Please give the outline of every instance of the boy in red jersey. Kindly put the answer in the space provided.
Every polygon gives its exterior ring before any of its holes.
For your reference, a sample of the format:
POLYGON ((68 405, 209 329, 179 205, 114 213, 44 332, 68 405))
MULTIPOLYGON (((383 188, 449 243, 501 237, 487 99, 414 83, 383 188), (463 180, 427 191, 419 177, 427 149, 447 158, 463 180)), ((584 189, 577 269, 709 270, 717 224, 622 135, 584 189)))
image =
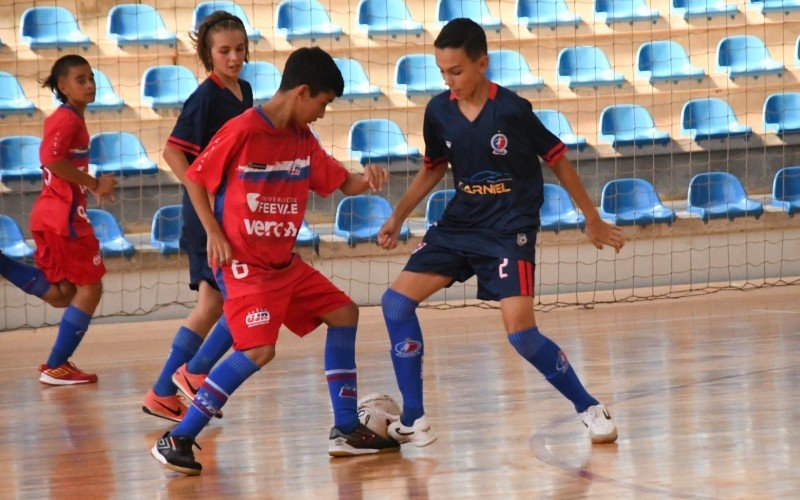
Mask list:
POLYGON ((355 336, 359 310, 350 298, 292 251, 304 216, 309 189, 325 197, 338 188, 347 196, 382 187, 388 178, 387 170, 368 165, 363 175, 349 173, 322 149, 307 125, 324 115, 326 106, 343 92, 343 79, 331 56, 318 47, 298 49, 287 60, 278 93, 266 103, 232 119, 221 128, 187 172, 187 191, 208 236, 207 253, 224 299, 224 310, 233 338, 235 352, 211 371, 180 424, 161 438, 150 453, 169 469, 195 476, 203 470, 192 451, 196 436, 241 384, 274 357, 279 328, 284 325, 301 337, 324 322, 328 327, 324 363, 334 415, 334 425, 329 436, 329 455, 346 456, 399 450, 399 443, 376 434, 357 421, 356 404, 355 336))

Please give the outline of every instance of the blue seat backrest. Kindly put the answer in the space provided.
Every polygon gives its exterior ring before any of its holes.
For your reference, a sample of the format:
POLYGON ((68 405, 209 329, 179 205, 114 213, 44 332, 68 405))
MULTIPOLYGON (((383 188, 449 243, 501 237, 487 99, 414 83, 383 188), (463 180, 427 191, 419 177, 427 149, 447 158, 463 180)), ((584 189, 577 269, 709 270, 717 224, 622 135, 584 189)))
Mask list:
POLYGON ((428 226, 439 221, 442 217, 448 203, 455 195, 455 189, 446 189, 433 192, 429 197, 426 204, 426 222, 428 226))
POLYGON ((38 168, 41 164, 39 158, 39 150, 41 142, 40 138, 33 136, 11 136, 0 139, 0 166, 3 168, 11 167, 20 168, 38 168))

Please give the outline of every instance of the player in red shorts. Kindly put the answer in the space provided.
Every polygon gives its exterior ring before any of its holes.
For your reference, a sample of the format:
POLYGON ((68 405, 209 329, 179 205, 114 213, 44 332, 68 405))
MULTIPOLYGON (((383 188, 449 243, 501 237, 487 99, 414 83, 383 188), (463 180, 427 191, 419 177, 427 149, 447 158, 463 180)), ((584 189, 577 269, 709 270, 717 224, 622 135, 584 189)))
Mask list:
POLYGON ((0 254, 0 274, 27 293, 38 296, 54 307, 66 308, 60 324, 57 337, 46 364, 41 365, 39 382, 49 385, 71 385, 97 382, 97 375, 80 370, 69 360, 85 334, 102 294, 102 277, 105 271, 98 244, 86 212, 86 190, 90 191, 100 200, 113 201, 113 190, 117 182, 112 174, 94 177, 88 173, 89 135, 84 119, 85 107, 95 99, 96 88, 91 67, 84 57, 68 54, 57 60, 43 86, 50 88, 63 104, 45 120, 43 138, 40 149, 43 177, 42 192, 34 204, 31 215, 30 228, 36 244, 35 267, 25 265, 0 254))
POLYGON ((335 417, 329 439, 329 455, 346 456, 399 450, 398 442, 377 435, 359 422, 356 410, 357 397, 355 343, 358 309, 349 297, 292 251, 304 217, 309 189, 325 197, 338 188, 347 196, 382 188, 388 177, 387 170, 368 165, 363 174, 348 173, 337 161, 325 153, 307 125, 324 115, 326 106, 343 93, 343 77, 329 54, 316 47, 296 50, 287 60, 278 93, 266 103, 229 120, 212 139, 187 172, 187 191, 208 236, 208 256, 224 299, 223 309, 232 334, 234 352, 210 372, 180 424, 161 438, 150 451, 154 457, 170 469, 190 475, 199 475, 203 467, 194 458, 192 447, 198 434, 241 384, 274 357, 279 328, 283 325, 302 337, 324 322, 328 327, 324 365, 335 417))

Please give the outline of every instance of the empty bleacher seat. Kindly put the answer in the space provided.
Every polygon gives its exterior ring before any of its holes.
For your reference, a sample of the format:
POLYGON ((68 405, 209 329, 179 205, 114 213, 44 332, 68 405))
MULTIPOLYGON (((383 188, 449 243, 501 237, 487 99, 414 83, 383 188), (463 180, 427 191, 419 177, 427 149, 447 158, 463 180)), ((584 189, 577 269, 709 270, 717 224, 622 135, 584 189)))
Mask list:
MULTIPOLYGON (((334 230, 335 234, 346 239, 348 245, 353 246, 359 242, 376 242, 379 230, 393 212, 390 204, 385 198, 375 195, 358 195, 343 198, 338 205, 336 213, 334 230)), ((404 223, 400 235, 400 240, 407 241, 410 236, 408 228, 404 223)))
POLYGON ((488 52, 489 58, 489 63, 486 75, 488 79, 511 90, 540 89, 545 85, 543 79, 533 75, 527 62, 520 53, 513 50, 492 50, 488 52))
POLYGON ((92 136, 90 142, 90 154, 89 165, 90 169, 95 175, 112 174, 119 176, 129 176, 155 174, 158 170, 157 164, 150 159, 139 138, 127 132, 103 132, 92 136))
POLYGON ((781 12, 788 13, 788 12, 800 10, 800 0, 748 0, 748 7, 759 11, 763 13, 774 12, 781 12))
POLYGON ((351 100, 361 98, 371 98, 375 100, 380 96, 380 90, 378 86, 371 84, 365 71, 361 64, 356 59, 338 58, 334 58, 335 63, 341 72, 344 80, 344 90, 341 97, 351 100))
POLYGON ((87 213, 95 235, 99 242, 101 252, 103 256, 130 256, 134 254, 135 250, 134 246, 126 239, 118 222, 112 214, 104 210, 96 209, 87 209, 87 213))
POLYGON ((41 164, 39 160, 39 151, 41 139, 36 136, 12 136, 0 138, 0 181, 24 180, 34 181, 42 179, 41 164))
POLYGON ((342 28, 332 23, 328 12, 323 5, 316 0, 283 0, 277 7, 275 16, 276 32, 284 36, 286 40, 290 41, 298 39, 312 39, 334 37, 337 41, 342 33, 342 28))
POLYGON ((90 43, 90 38, 81 32, 74 15, 64 7, 46 6, 30 7, 22 14, 20 25, 20 39, 32 49, 47 48, 55 48, 59 49, 78 46, 87 49, 90 43))
POLYGON ((587 143, 585 138, 575 134, 567 118, 560 112, 556 110, 536 110, 534 112, 541 122, 549 131, 555 135, 570 149, 576 149, 580 151, 586 147, 587 143))
POLYGON ((0 71, 0 119, 6 115, 19 114, 25 114, 32 115, 35 109, 34 105, 27 97, 16 77, 4 71, 0 71))
POLYGON ((609 142, 613 147, 624 146, 637 146, 641 147, 646 145, 667 144, 671 140, 668 132, 657 129, 650 113, 643 106, 622 104, 607 107, 602 111, 599 121, 599 140, 609 142))
POLYGON ((720 40, 717 50, 717 71, 726 72, 731 79, 743 76, 750 76, 757 77, 761 75, 772 74, 782 75, 785 70, 783 63, 773 60, 764 42, 756 36, 748 35, 733 35, 720 40))
POLYGON ((695 175, 690 181, 688 193, 687 211, 701 217, 704 222, 714 218, 727 218, 731 220, 737 217, 748 216, 760 217, 764 210, 762 204, 749 198, 740 180, 735 176, 726 172, 710 172, 695 175))
POLYGON ((371 163, 388 163, 394 161, 406 161, 418 159, 420 155, 420 150, 409 145, 403 132, 395 122, 385 119, 367 119, 356 121, 351 127, 349 137, 349 148, 350 157, 364 165, 371 163))
POLYGON ((676 218, 675 211, 663 205, 653 186, 646 180, 635 178, 617 179, 610 181, 604 186, 601 197, 601 206, 599 212, 601 217, 618 226, 635 225, 644 226, 659 223, 671 224, 676 218))
POLYGON ((726 101, 715 98, 702 98, 688 101, 683 105, 681 115, 681 135, 697 140, 725 139, 731 137, 741 137, 748 138, 752 133, 752 127, 739 123, 733 110, 726 101))
POLYGON ((580 24, 581 20, 580 16, 572 12, 567 6, 565 0, 516 0, 516 10, 517 22, 525 26, 529 29, 540 27, 549 27, 554 30, 557 26, 562 26, 569 25, 576 26, 580 24))
POLYGON ((420 36, 423 31, 422 23, 414 21, 404 0, 360 0, 357 9, 357 25, 358 29, 369 36, 411 34, 420 36))
POLYGON ((800 212, 800 166, 781 168, 776 174, 773 182, 772 199, 772 206, 779 208, 785 211, 791 216, 796 213, 800 212))
POLYGON ((439 221, 443 215, 446 207, 449 202, 455 195, 455 189, 445 189, 443 190, 438 190, 430 194, 426 203, 426 210, 425 215, 426 229, 439 221))
POLYGON ((184 66, 168 65, 149 67, 144 73, 142 79, 142 86, 141 104, 156 109, 179 109, 198 86, 197 80, 193 72, 184 66))
POLYGON ((399 58, 396 64, 395 72, 394 85, 395 89, 409 96, 418 95, 428 95, 437 94, 447 89, 446 88, 439 69, 436 64, 435 57, 431 54, 407 54, 399 58))
POLYGON ((659 16, 659 12, 650 8, 644 0, 595 0, 594 12, 595 20, 598 22, 609 24, 620 22, 652 21, 654 24, 659 16))
POLYGON ((157 10, 149 5, 143 4, 122 4, 112 7, 108 14, 107 29, 107 38, 116 41, 119 47, 129 45, 141 45, 146 47, 150 45, 164 44, 172 46, 176 43, 176 34, 166 29, 163 19, 157 10))
POLYGON ((437 0, 437 20, 442 26, 452 19, 461 18, 469 18, 487 30, 494 30, 499 32, 502 25, 502 21, 492 15, 485 0, 437 0))
POLYGON ((151 244, 154 248, 158 249, 161 254, 166 255, 177 253, 181 251, 180 244, 180 237, 183 224, 182 217, 182 209, 181 205, 168 205, 158 209, 154 215, 151 230, 151 244))
POLYGON ((684 48, 676 42, 667 40, 660 40, 643 43, 638 50, 637 57, 636 76, 645 79, 651 83, 670 81, 676 82, 687 79, 695 79, 701 82, 706 73, 702 68, 693 66, 684 48))
POLYGON ((676 15, 683 17, 685 19, 705 17, 710 20, 712 17, 727 16, 734 18, 739 8, 734 4, 729 4, 724 0, 672 0, 672 12, 676 15))
POLYGON ((585 217, 575 207, 567 191, 559 185, 546 183, 543 186, 543 204, 540 210, 540 224, 541 230, 558 232, 563 229, 583 229, 585 226, 585 217))
POLYGON ((260 31, 251 25, 249 18, 241 6, 235 2, 222 0, 214 0, 212 1, 202 2, 196 5, 193 15, 192 27, 195 32, 202 22, 207 16, 216 11, 224 11, 234 15, 240 18, 244 25, 248 39, 257 43, 262 37, 260 31))
POLYGON ((19 260, 24 259, 32 259, 34 254, 34 250, 25 240, 18 224, 10 217, 0 214, 0 250, 8 257, 19 260))
MULTIPOLYGON (((95 100, 87 105, 87 110, 91 111, 108 110, 120 110, 125 106, 124 102, 116 93, 107 76, 100 70, 92 68, 96 87, 96 93, 95 100)), ((59 105, 61 103, 56 99, 59 105)))
POLYGON ((795 133, 800 132, 800 93, 794 92, 789 92, 785 93, 778 93, 768 96, 764 103, 763 112, 763 121, 765 131, 774 133, 781 135, 788 133, 795 133))
POLYGON ((305 220, 303 220, 296 239, 296 246, 311 246, 315 252, 318 252, 321 236, 310 228, 305 220))
POLYGON ((280 70, 271 63, 252 60, 244 65, 238 77, 249 82, 252 88, 253 96, 253 100, 255 104, 261 104, 269 100, 278 90, 282 76, 280 70))
POLYGON ((558 56, 558 70, 557 79, 559 83, 566 85, 571 89, 578 87, 596 87, 607 85, 614 85, 621 86, 624 81, 624 76, 614 71, 605 53, 597 47, 591 46, 577 46, 562 49, 558 56))

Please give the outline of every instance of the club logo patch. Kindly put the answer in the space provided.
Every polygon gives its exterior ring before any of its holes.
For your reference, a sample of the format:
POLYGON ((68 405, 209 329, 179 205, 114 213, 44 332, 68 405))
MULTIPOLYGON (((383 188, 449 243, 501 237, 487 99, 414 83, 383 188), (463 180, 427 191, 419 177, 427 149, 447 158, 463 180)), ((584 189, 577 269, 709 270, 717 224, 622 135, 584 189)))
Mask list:
POLYGON ((499 132, 493 136, 490 141, 490 144, 493 150, 492 153, 495 155, 507 155, 508 140, 507 136, 499 132))
POLYGON ((406 340, 395 345, 394 348, 395 354, 399 357, 413 357, 418 356, 422 354, 422 343, 418 341, 411 339, 406 339, 406 340))
POLYGON ((264 324, 270 323, 270 312, 266 309, 256 309, 246 314, 245 320, 246 326, 249 328, 264 324))

